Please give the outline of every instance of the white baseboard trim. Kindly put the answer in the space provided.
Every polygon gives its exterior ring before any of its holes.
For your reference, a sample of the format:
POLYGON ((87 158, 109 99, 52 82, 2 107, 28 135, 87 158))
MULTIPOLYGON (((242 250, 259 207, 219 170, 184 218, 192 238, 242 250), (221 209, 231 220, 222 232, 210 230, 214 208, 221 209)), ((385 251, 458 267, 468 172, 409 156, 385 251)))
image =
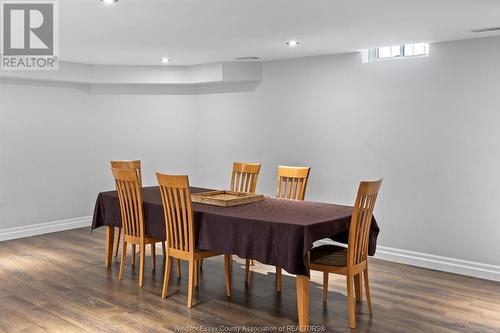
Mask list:
POLYGON ((21 238, 39 235, 49 233, 84 227, 91 225, 91 216, 86 216, 84 217, 80 217, 62 220, 55 221, 10 228, 0 229, 0 241, 4 241, 8 240, 21 238))
POLYGON ((493 265, 447 257, 440 256, 417 252, 404 250, 388 247, 378 246, 376 251, 375 258, 426 268, 453 273, 485 279, 496 281, 500 281, 500 266, 493 265))
MULTIPOLYGON (((500 281, 500 266, 493 265, 470 261, 434 255, 418 252, 405 250, 382 246, 377 246, 377 250, 374 258, 420 267, 441 271, 496 281, 500 281)), ((327 240, 322 240, 317 243, 320 244, 332 244, 332 242, 327 240)))
MULTIPOLYGON (((496 281, 500 281, 500 266, 434 255, 418 252, 405 250, 382 246, 378 246, 375 258, 414 266, 469 276, 496 281)), ((22 238, 55 232, 90 226, 91 222, 91 216, 80 217, 25 226, 0 229, 0 241, 22 238)), ((336 243, 329 240, 319 240, 316 245, 329 244, 336 243)))

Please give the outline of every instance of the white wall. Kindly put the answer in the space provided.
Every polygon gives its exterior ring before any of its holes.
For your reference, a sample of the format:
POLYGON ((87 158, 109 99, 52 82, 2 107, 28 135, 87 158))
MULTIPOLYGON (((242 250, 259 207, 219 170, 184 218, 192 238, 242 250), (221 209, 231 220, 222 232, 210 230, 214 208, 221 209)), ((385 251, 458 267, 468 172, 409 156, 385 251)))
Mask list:
POLYGON ((277 164, 310 165, 312 169, 307 199, 352 204, 360 179, 385 177, 376 212, 381 229, 379 245, 492 264, 500 265, 500 133, 498 129, 500 122, 500 39, 491 38, 431 45, 431 57, 361 64, 359 54, 335 55, 264 63, 264 79, 254 92, 243 93, 198 95, 198 114, 197 177, 204 186, 220 187, 229 185, 228 172, 232 160, 259 161, 264 165, 257 190, 271 195, 274 190, 277 164))
POLYGON ((0 85, 0 229, 22 226, 89 215, 91 204, 89 200, 89 156, 88 133, 89 127, 88 106, 88 94, 83 86, 46 84, 40 85, 20 84, 2 81, 0 85))
MULTIPOLYGON (((194 173, 195 154, 196 99, 191 95, 152 95, 116 94, 113 89, 106 89, 107 95, 91 94, 86 86, 70 84, 0 80, 0 234, 6 229, 91 215, 97 192, 114 189, 109 163, 109 159, 141 159, 143 163, 143 180, 145 185, 156 185, 154 172, 158 170, 176 173, 194 173)), ((4 238, 29 235, 34 233, 8 231, 4 238)))
POLYGON ((94 200, 98 192, 114 188, 109 163, 110 159, 138 159, 142 161, 144 185, 153 185, 157 184, 154 172, 159 170, 164 172, 193 174, 195 163, 196 103, 194 96, 184 95, 115 95, 89 95, 90 107, 88 111, 91 125, 89 129, 90 145, 90 194, 94 200))

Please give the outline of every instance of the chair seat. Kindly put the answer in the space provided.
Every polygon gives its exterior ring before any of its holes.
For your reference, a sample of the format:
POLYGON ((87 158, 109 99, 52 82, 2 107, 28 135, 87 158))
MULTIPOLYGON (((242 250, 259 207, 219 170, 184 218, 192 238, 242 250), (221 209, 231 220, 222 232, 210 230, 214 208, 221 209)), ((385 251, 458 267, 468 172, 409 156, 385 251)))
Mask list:
POLYGON ((206 250, 199 249, 195 249, 195 257, 203 259, 203 258, 207 258, 216 256, 224 254, 222 252, 206 250))
MULTIPOLYGON (((124 238, 124 240, 128 243, 138 245, 141 243, 141 238, 139 237, 129 235, 125 235, 124 238)), ((146 235, 145 237, 144 235, 144 244, 148 245, 149 244, 154 244, 159 242, 163 242, 163 241, 146 235)))
POLYGON ((321 246, 311 249, 310 254, 310 259, 312 264, 325 265, 339 267, 343 267, 347 266, 347 248, 342 247, 334 245, 321 245, 321 246))

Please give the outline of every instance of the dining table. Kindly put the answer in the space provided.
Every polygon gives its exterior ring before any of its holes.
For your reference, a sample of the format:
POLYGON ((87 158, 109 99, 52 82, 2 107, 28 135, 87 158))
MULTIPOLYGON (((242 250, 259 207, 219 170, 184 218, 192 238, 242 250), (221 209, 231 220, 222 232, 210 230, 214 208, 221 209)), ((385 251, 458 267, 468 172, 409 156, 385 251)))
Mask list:
MULTIPOLYGON (((309 284, 310 280, 309 259, 309 252, 313 247, 313 242, 324 239, 331 239, 338 242, 347 243, 353 206, 309 201, 300 201, 264 196, 263 200, 242 205, 226 207, 197 203, 192 203, 196 238, 196 248, 236 255, 242 258, 254 259, 262 263, 279 267, 296 276, 296 296, 298 316, 298 325, 300 330, 307 330, 309 323, 309 284)), ((112 261, 115 227, 121 227, 121 215, 118 195, 116 190, 98 193, 93 216, 92 229, 106 226, 106 243, 105 266, 110 267, 112 261)), ((143 210, 146 235, 161 240, 166 240, 166 232, 163 208, 159 186, 142 187, 143 210)), ((375 255, 379 227, 376 221, 372 218, 369 240, 369 256, 375 255)), ((198 193, 212 190, 207 188, 190 187, 190 193, 198 193)), ((362 288, 359 284, 355 288, 362 288)))

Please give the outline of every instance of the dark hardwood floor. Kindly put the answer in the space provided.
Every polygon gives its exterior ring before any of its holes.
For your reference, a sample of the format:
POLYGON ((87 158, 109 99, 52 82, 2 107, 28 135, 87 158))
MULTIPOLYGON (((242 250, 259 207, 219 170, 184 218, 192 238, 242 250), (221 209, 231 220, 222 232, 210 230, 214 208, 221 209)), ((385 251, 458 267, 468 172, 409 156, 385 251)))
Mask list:
MULTIPOLYGON (((0 332, 181 332, 190 327, 192 332, 205 330, 235 332, 233 327, 266 327, 279 331, 279 327, 296 324, 295 281, 293 277, 284 274, 281 296, 274 291, 274 268, 260 264, 254 267, 249 286, 245 288, 242 259, 236 260, 233 268, 232 299, 225 297, 223 258, 205 260, 200 286, 195 292, 194 308, 186 309, 186 264, 183 265, 183 278, 178 282, 174 265, 167 299, 160 298, 163 272, 163 258, 158 247, 157 271, 152 273, 149 252, 146 262, 145 286, 141 289, 137 285, 137 271, 128 263, 124 280, 118 280, 118 258, 110 270, 104 268, 104 229, 91 233, 85 228, 0 243, 0 332)), ((500 283, 493 282, 396 264, 373 259, 370 263, 371 272, 370 281, 375 316, 369 317, 366 302, 356 305, 358 332, 500 332, 500 283)), ((311 286, 310 325, 323 325, 327 332, 349 332, 344 277, 330 276, 329 304, 323 306, 320 273, 313 273, 311 286)))

